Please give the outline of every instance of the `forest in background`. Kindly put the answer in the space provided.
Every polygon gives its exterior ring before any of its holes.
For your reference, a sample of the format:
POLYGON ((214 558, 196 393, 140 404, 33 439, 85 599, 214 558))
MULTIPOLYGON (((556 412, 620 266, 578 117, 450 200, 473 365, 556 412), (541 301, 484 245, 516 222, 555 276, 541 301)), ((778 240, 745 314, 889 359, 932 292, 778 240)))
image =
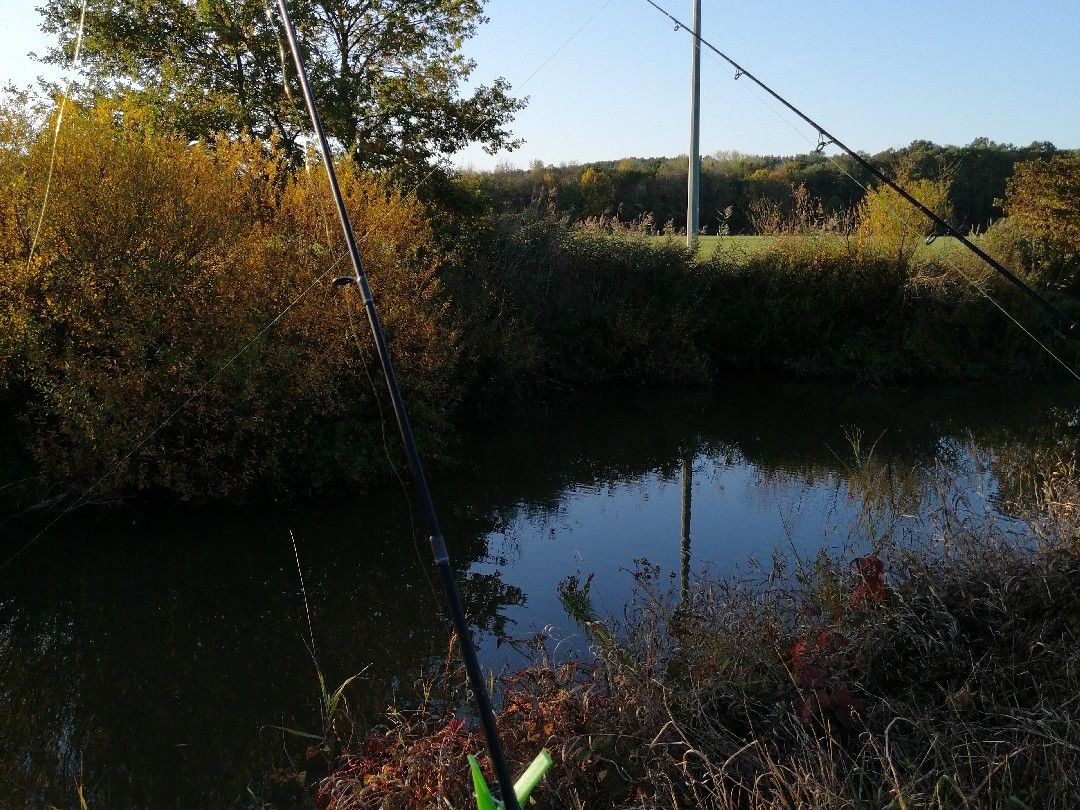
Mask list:
MULTIPOLYGON (((686 208, 687 155, 672 157, 636 158, 557 166, 534 162, 527 170, 506 166, 490 171, 462 170, 462 175, 475 183, 498 210, 519 211, 539 201, 551 204, 575 221, 614 215, 625 221, 648 220, 655 232, 674 233, 685 232, 686 208)), ((851 157, 813 152, 794 156, 765 156, 731 152, 720 152, 701 157, 701 221, 704 234, 756 234, 755 207, 772 202, 791 209, 794 189, 804 187, 812 197, 822 202, 826 217, 854 209, 876 181, 851 157)), ((915 180, 950 179, 949 200, 953 214, 951 224, 962 232, 981 231, 1004 215, 999 203, 1017 163, 1048 159, 1063 152, 1047 141, 1019 147, 979 137, 966 146, 940 145, 923 140, 864 157, 893 176, 903 171, 915 180)))

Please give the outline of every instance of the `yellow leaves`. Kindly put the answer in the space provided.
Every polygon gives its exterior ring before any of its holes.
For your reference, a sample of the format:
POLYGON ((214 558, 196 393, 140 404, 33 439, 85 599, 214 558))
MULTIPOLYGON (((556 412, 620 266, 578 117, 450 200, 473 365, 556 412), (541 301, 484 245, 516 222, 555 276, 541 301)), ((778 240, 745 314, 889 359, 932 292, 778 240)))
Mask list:
POLYGON ((1013 177, 1009 180, 1003 205, 1008 216, 1025 231, 1035 237, 1054 243, 1062 253, 1077 254, 1080 250, 1080 153, 1069 153, 1055 156, 1047 161, 1034 161, 1017 164, 1013 177))
MULTIPOLYGON (((189 497, 217 497, 286 478, 314 483, 313 464, 323 479, 356 474, 349 455, 332 446, 317 460, 311 448, 333 441, 363 442, 365 418, 378 419, 349 325, 348 290, 331 290, 329 280, 347 270, 347 256, 323 171, 287 173, 280 152, 248 138, 189 145, 185 139, 147 130, 137 121, 100 109, 73 113, 65 126, 48 214, 33 269, 27 273, 18 239, 0 231, 16 260, 0 264, 0 374, 9 375, 16 359, 26 382, 36 393, 32 416, 39 429, 37 455, 46 473, 78 485, 98 479, 174 413, 160 433, 103 485, 112 492, 130 487, 170 490, 189 497), (310 292, 268 330, 267 325, 308 288, 310 292)), ((342 166, 342 183, 377 297, 387 313, 385 327, 408 394, 434 404, 420 410, 446 416, 441 399, 457 355, 457 340, 436 303, 435 248, 419 204, 384 183, 342 166)), ((0 187, 10 187, 7 172, 25 174, 24 192, 10 204, 24 216, 35 207, 44 169, 42 138, 15 165, 0 161, 0 187)), ((353 300, 355 329, 367 341, 359 300, 353 300)))
MULTIPOLYGON (((923 237, 931 233, 933 226, 931 220, 890 187, 882 185, 867 192, 858 208, 858 235, 864 241, 903 262, 909 262, 923 237)), ((949 196, 951 178, 912 180, 908 169, 902 167, 896 178, 897 183, 916 199, 940 217, 948 219, 952 212, 949 196)))

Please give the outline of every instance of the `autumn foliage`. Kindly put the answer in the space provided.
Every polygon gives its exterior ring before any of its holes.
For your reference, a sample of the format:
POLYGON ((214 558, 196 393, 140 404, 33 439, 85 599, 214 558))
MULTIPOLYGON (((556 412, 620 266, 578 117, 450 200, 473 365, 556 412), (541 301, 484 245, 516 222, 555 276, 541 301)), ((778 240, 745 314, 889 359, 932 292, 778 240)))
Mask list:
POLYGON ((1080 290, 1080 153, 1069 153, 1045 161, 1020 163, 1007 185, 1003 206, 1007 214, 1009 225, 1014 228, 1019 257, 1030 273, 1032 280, 1041 286, 1063 289, 1075 296, 1080 290))
MULTIPOLYGON (((0 418, 4 426, 4 479, 38 482, 22 506, 64 493, 103 499, 130 492, 163 492, 194 499, 249 497, 389 477, 395 433, 357 295, 329 283, 350 269, 321 166, 291 163, 277 144, 242 136, 195 142, 159 129, 160 120, 139 106, 69 108, 53 150, 54 119, 42 121, 17 103, 0 106, 0 418)), ((537 204, 521 215, 499 214, 466 176, 427 185, 423 202, 341 160, 342 184, 415 428, 426 457, 451 443, 456 419, 518 412, 540 397, 586 386, 709 383, 732 369, 772 369, 874 380, 1029 375, 1046 370, 1048 358, 1022 331, 1002 328, 1001 316, 967 281, 976 277, 1010 312, 1023 314, 1018 297, 983 266, 922 259, 913 252, 926 224, 898 219, 902 201, 884 189, 866 195, 858 227, 836 227, 805 188, 797 195, 796 226, 750 256, 723 250, 700 262, 678 242, 637 233, 610 216, 576 228, 551 204, 537 204)), ((1063 226, 1008 241, 1028 276, 1043 286, 1069 287, 1068 212, 1059 205, 1063 226)), ((1010 219, 1026 228, 1023 201, 1067 187, 1030 168, 1009 191, 1010 219)), ((922 180, 909 187, 937 211, 947 207, 946 185, 922 180)))
MULTIPOLYGON (((0 183, 6 191, 0 213, 0 385, 28 425, 41 477, 53 487, 98 482, 94 496, 134 490, 168 490, 186 497, 222 497, 270 487, 364 478, 364 454, 383 453, 375 389, 367 374, 378 380, 359 297, 329 283, 350 269, 322 171, 288 171, 275 147, 247 138, 194 143, 155 130, 134 111, 69 109, 56 145, 55 166, 49 179, 52 125, 35 128, 7 113, 0 146, 0 183), (39 236, 36 227, 48 193, 39 236)), ((340 169, 344 194, 361 241, 361 248, 422 437, 429 437, 446 417, 447 377, 453 369, 458 345, 438 303, 437 263, 430 233, 416 202, 343 163, 340 169)))

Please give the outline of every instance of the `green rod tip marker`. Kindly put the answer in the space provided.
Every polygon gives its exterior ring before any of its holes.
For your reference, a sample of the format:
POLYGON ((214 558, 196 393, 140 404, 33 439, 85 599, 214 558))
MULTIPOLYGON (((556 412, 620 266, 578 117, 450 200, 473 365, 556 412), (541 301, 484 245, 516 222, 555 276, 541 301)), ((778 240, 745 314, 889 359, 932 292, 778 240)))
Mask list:
MULTIPOLYGON (((531 793, 540 782, 553 763, 551 755, 543 749, 514 784, 514 790, 519 806, 525 807, 531 793)), ((472 777, 478 810, 501 810, 504 806, 502 802, 495 799, 490 790, 483 774, 476 759, 473 755, 468 755, 468 759, 472 777)))

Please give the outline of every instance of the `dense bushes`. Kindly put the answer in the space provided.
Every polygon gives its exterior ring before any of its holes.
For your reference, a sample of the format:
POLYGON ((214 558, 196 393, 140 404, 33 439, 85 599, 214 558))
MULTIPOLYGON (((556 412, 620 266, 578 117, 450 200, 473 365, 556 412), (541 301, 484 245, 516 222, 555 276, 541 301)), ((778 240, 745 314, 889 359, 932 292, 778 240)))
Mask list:
POLYGON ((1005 303, 1006 308, 1039 332, 1047 332, 1045 323, 1020 296, 961 257, 908 262, 881 251, 875 243, 823 234, 779 238, 767 249, 741 256, 719 251, 706 263, 711 307, 703 313, 703 342, 707 353, 717 361, 745 368, 784 368, 805 373, 830 374, 876 381, 888 379, 957 379, 1017 374, 1030 375, 1045 367, 1046 358, 1028 336, 1011 325, 960 273, 974 277, 1005 303))
POLYGON ((1080 152, 1051 158, 1048 162, 1032 162, 1019 165, 1013 177, 1009 180, 1003 205, 1008 215, 1009 235, 1021 264, 1028 268, 1033 282, 1044 288, 1063 290, 1075 297, 1080 291, 1080 177, 1080 152))
POLYGON ((492 216, 476 221, 476 251, 446 277, 455 312, 465 325, 463 337, 470 359, 466 386, 480 411, 540 388, 563 388, 597 383, 700 382, 707 380, 708 359, 696 344, 698 328, 693 307, 703 276, 686 249, 674 243, 636 238, 614 239, 605 234, 570 228, 554 214, 532 211, 524 217, 492 216))
MULTIPOLYGON (((711 380, 726 369, 776 369, 879 381, 889 379, 957 379, 1041 373, 1052 360, 984 296, 990 295, 1037 336, 1050 341, 1050 326, 1031 304, 979 260, 958 248, 948 253, 918 250, 929 223, 894 192, 883 188, 868 194, 858 221, 830 219, 802 189, 794 210, 766 245, 746 251, 722 249, 697 262, 677 239, 649 237, 645 229, 606 218, 568 229, 554 214, 533 208, 523 216, 488 216, 474 235, 477 247, 447 280, 454 307, 470 325, 464 337, 475 360, 472 392, 491 391, 486 381, 499 382, 500 397, 521 387, 618 381, 693 382, 711 380)), ((913 193, 933 208, 947 214, 947 182, 910 182, 913 193)), ((999 227, 983 243, 1007 260, 1018 250, 999 227)), ((1073 347, 1057 345, 1057 352, 1069 355, 1073 347)))
MULTIPOLYGON (((46 183, 51 141, 48 130, 6 143, 3 185, 11 190, 0 222, 3 300, 0 366, 8 396, 31 427, 34 457, 43 480, 55 486, 98 484, 95 496, 138 489, 171 491, 186 497, 220 497, 294 483, 305 487, 337 480, 371 477, 380 428, 372 393, 350 334, 350 296, 329 291, 333 273, 348 270, 322 173, 286 172, 277 153, 254 141, 194 143, 152 131, 103 109, 71 116, 59 141, 44 225, 32 261, 26 261, 46 183)), ((344 193, 355 221, 401 372, 423 435, 432 436, 444 427, 457 342, 439 303, 431 238, 418 207, 392 190, 343 166, 344 193)))

